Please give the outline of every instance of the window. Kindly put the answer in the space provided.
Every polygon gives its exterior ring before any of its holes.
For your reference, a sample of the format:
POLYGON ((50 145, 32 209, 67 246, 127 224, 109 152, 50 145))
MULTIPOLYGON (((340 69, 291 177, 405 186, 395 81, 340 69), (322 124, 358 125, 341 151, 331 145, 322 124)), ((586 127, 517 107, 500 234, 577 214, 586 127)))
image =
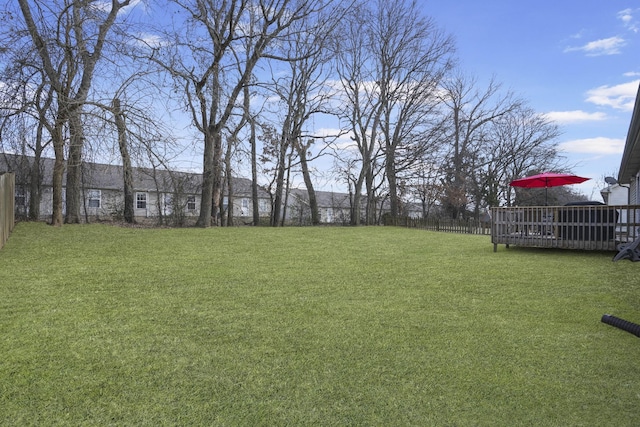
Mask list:
POLYGON ((173 195, 170 193, 165 193, 163 199, 164 214, 169 216, 172 212, 173 200, 173 195))
POLYGON ((23 187, 15 186, 15 208, 16 214, 21 215, 25 215, 25 217, 28 212, 28 203, 27 190, 23 187))
POLYGON ((24 188, 15 186, 15 206, 18 207, 26 207, 27 203, 27 201, 26 192, 24 188))
POLYGON ((91 208, 100 208, 101 206, 101 190, 88 190, 87 195, 88 203, 88 207, 91 208))
POLYGON ((147 194, 145 193, 136 193, 136 208, 139 209, 146 209, 147 205, 147 194))
POLYGON ((195 196, 188 196, 187 199, 187 210, 188 210, 192 211, 196 209, 196 203, 195 196))
POLYGON ((270 212, 271 208, 271 204, 270 204, 269 200, 263 199, 259 199, 259 212, 266 213, 270 212))
POLYGON ((332 208, 327 208, 326 213, 326 221, 327 223, 331 223, 334 221, 334 217, 333 210, 332 208))

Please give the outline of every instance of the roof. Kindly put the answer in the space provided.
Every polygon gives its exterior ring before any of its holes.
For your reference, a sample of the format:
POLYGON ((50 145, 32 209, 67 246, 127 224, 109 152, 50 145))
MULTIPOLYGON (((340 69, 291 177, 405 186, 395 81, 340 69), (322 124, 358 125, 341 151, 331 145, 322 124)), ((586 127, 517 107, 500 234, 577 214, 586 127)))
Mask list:
MULTIPOLYGON (((133 186, 136 191, 153 192, 157 191, 164 192, 172 192, 179 191, 185 194, 197 194, 201 193, 202 175, 198 173, 171 171, 164 169, 158 169, 135 167, 133 171, 133 186)), ((123 186, 123 166, 115 165, 85 162, 83 170, 83 184, 85 188, 105 190, 121 190, 123 186)), ((17 155, 5 153, 0 154, 0 171, 16 172, 16 182, 20 182, 18 176, 27 176, 20 171, 25 171, 34 161, 34 157, 17 155)), ((233 192, 235 197, 250 196, 251 192, 251 179, 233 177, 233 192)), ((52 186, 53 169, 55 160, 50 158, 42 158, 43 186, 52 186)), ((259 186, 258 193, 258 198, 269 198, 267 191, 259 186)), ((66 185, 66 174, 63 178, 63 185, 66 185)))
POLYGON ((640 171, 640 85, 637 95, 629 129, 618 175, 618 181, 622 183, 627 183, 631 181, 633 177, 640 171))
MULTIPOLYGON (((334 208, 349 209, 351 206, 350 195, 345 193, 337 193, 325 191, 315 191, 316 201, 319 208, 334 208)), ((307 189, 292 189, 291 193, 293 197, 302 202, 308 204, 309 197, 307 189)))
MULTIPOLYGON (((348 193, 342 193, 326 191, 315 191, 315 194, 318 208, 351 209, 352 205, 352 195, 348 193)), ((308 204, 309 197, 307 189, 292 189, 291 194, 298 200, 306 204, 308 204)), ((388 209, 389 203, 388 199, 384 199, 382 202, 384 208, 388 209)), ((365 195, 361 198, 363 202, 362 206, 364 207, 367 199, 365 195)))

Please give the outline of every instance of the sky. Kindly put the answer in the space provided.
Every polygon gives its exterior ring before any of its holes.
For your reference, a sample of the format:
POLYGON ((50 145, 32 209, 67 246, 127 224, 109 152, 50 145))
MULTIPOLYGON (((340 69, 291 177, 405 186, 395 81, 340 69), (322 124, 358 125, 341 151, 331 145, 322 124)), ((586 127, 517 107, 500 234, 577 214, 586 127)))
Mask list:
POLYGON ((572 187, 595 200, 602 201, 598 190, 603 187, 603 176, 617 176, 640 80, 640 0, 481 0, 418 0, 426 15, 455 39, 460 66, 466 73, 486 82, 493 76, 506 88, 526 99, 533 108, 556 122, 562 131, 558 147, 575 173, 592 179, 572 187))
MULTIPOLYGON (((454 38, 460 67, 465 73, 477 78, 479 83, 486 82, 493 76, 507 88, 527 100, 532 108, 558 123, 562 132, 557 145, 574 172, 591 180, 572 187, 594 200, 600 200, 599 189, 604 187, 603 177, 617 175, 640 79, 640 0, 416 0, 424 13, 454 38)), ((201 156, 192 154, 182 168, 187 169, 201 164, 201 156)))
MULTIPOLYGON (((589 199, 601 201, 599 190, 605 186, 604 176, 617 176, 640 80, 640 0, 416 0, 423 13, 454 38, 460 68, 467 74, 478 79, 478 84, 487 83, 492 76, 502 83, 503 89, 512 91, 527 101, 532 108, 557 123, 562 133, 558 140, 558 148, 572 172, 592 179, 571 188, 585 194, 589 199)), ((188 161, 180 166, 184 169, 198 167, 202 156, 191 153, 188 161)), ((319 189, 340 191, 340 184, 330 180, 317 183, 319 189)))

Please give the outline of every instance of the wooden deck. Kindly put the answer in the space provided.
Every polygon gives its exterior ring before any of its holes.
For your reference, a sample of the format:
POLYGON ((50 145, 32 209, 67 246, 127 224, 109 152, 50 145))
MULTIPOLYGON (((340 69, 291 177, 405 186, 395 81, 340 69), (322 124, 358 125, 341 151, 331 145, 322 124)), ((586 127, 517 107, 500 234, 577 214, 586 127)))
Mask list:
POLYGON ((491 209, 491 237, 495 252, 498 244, 514 245, 529 247, 616 251, 619 244, 634 241, 640 234, 640 205, 582 205, 572 206, 501 207, 491 209))

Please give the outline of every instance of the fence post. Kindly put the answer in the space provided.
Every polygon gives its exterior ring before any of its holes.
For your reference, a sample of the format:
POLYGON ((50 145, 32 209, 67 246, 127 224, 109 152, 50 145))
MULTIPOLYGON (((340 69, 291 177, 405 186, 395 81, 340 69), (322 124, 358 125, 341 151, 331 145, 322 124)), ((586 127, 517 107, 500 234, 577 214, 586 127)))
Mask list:
POLYGON ((15 225, 15 173, 1 173, 0 176, 0 249, 3 247, 15 225))

